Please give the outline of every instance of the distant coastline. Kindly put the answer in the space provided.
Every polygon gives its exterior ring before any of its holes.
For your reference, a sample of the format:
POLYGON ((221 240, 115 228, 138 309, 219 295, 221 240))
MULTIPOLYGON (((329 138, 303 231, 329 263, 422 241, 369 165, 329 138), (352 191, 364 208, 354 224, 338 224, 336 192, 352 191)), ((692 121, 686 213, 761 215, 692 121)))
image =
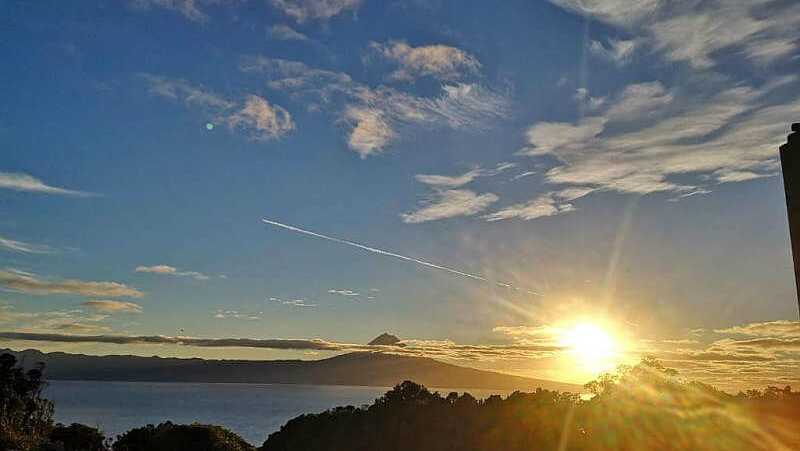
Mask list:
POLYGON ((0 350, 12 354, 27 365, 33 365, 39 362, 45 363, 46 373, 49 380, 78 381, 152 382, 269 384, 370 387, 389 388, 405 380, 414 380, 433 388, 459 388, 477 390, 532 390, 540 388, 578 393, 582 391, 581 385, 530 378, 457 366, 427 358, 395 355, 373 352, 350 353, 319 360, 212 360, 111 355, 107 356, 95 356, 58 352, 46 353, 30 349, 24 351, 0 350))

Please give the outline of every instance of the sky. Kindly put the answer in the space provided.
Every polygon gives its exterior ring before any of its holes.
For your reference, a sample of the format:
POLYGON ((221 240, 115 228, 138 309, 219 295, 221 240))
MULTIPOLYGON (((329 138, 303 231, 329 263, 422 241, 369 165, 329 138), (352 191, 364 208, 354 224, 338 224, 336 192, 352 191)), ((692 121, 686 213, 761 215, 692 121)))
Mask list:
POLYGON ((776 0, 512 0, 504 2, 419 0, 241 0, 21 1, 2 1, 0 98, 0 346, 87 353, 247 359, 322 358, 349 351, 372 350, 427 356, 466 366, 582 383, 602 371, 651 353, 686 376, 728 388, 799 384, 800 331, 777 149, 800 116, 800 4, 776 0), (575 352, 570 340, 587 327, 614 344, 602 359, 575 352), (404 348, 364 346, 383 331, 402 338, 404 348))

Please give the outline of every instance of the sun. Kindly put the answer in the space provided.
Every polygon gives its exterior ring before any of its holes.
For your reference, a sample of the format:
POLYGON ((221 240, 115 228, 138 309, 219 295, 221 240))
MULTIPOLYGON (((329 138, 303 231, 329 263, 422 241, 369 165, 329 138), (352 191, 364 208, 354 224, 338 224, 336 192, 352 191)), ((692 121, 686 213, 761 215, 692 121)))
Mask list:
POLYGON ((568 349, 577 363, 589 371, 596 372, 606 370, 609 366, 613 366, 613 362, 618 346, 612 335, 602 327, 593 323, 583 322, 574 325, 564 330, 561 339, 561 345, 568 349))

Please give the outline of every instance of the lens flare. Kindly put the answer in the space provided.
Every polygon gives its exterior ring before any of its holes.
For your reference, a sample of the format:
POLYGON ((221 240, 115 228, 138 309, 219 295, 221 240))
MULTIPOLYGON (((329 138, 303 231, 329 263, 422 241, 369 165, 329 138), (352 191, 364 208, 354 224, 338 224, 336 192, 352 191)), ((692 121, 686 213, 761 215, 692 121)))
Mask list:
POLYGON ((617 350, 617 345, 612 335, 603 328, 593 323, 579 323, 565 330, 561 339, 561 345, 568 349, 577 363, 585 369, 594 372, 603 371, 613 366, 613 360, 617 350))

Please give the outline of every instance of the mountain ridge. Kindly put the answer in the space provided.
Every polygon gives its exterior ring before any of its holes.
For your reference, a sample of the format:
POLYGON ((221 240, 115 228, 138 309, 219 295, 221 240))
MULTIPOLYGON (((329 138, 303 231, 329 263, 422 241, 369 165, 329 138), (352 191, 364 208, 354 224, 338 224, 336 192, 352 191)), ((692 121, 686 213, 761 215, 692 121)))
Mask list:
POLYGON ((95 356, 60 352, 44 353, 34 349, 19 351, 4 349, 0 353, 9 352, 28 367, 40 362, 45 363, 45 376, 52 380, 69 380, 147 382, 269 383, 292 384, 371 386, 390 387, 409 379, 430 387, 514 390, 532 390, 539 387, 552 390, 580 392, 582 387, 576 384, 524 377, 458 366, 425 357, 405 356, 374 352, 354 352, 317 360, 268 360, 212 359, 122 355, 95 356))

